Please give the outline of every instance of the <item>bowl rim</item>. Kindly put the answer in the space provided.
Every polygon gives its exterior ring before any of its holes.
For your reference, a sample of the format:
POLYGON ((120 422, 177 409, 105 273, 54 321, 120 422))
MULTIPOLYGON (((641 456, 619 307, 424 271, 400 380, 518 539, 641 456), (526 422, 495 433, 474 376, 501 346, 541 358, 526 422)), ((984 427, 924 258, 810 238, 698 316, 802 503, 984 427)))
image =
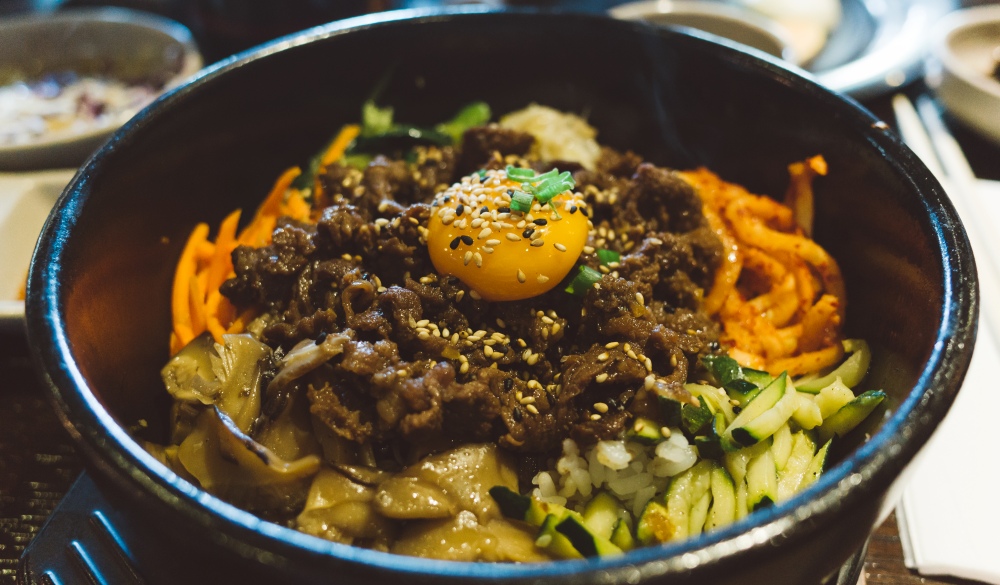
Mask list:
MULTIPOLYGON (((206 493, 173 473, 143 449, 102 405, 77 365, 61 317, 61 285, 59 280, 67 233, 76 224, 77 212, 87 201, 90 177, 104 160, 128 144, 144 126, 169 114, 171 107, 222 74, 275 53, 367 28, 405 26, 459 18, 511 18, 551 16, 551 11, 532 9, 491 9, 487 7, 416 9, 381 13, 339 21, 284 37, 219 62, 160 98, 140 115, 125 124, 102 149, 93 156, 69 185, 46 224, 31 266, 27 307, 29 345, 60 417, 93 467, 127 488, 151 494, 198 526, 226 533, 217 540, 236 553, 268 563, 280 563, 274 555, 325 557, 323 562, 360 563, 389 575, 459 581, 474 578, 527 581, 544 577, 558 583, 579 579, 581 571, 594 571, 589 577, 598 581, 630 580, 685 573, 699 566, 717 566, 761 553, 777 535, 789 540, 821 530, 819 521, 860 502, 868 485, 889 487, 926 441, 952 401, 969 362, 978 316, 978 287, 968 285, 975 274, 970 246, 955 211, 937 181, 889 128, 851 99, 834 94, 775 60, 750 56, 685 32, 662 30, 656 34, 679 35, 709 51, 724 51, 726 56, 779 80, 800 85, 801 90, 845 115, 845 123, 861 129, 870 146, 897 155, 899 168, 916 193, 941 251, 944 303, 932 349, 914 387, 875 434, 848 457, 823 474, 817 482, 788 501, 749 516, 725 528, 678 542, 638 549, 619 557, 530 564, 460 563, 400 556, 326 541, 264 520, 206 493), (928 414, 933 407, 942 410, 939 418, 928 414)), ((601 14, 559 13, 559 19, 605 20, 608 27, 639 28, 651 25, 613 19, 601 14)))
MULTIPOLYGON (((179 22, 156 14, 120 7, 75 7, 54 12, 22 14, 0 19, 0 32, 10 28, 40 26, 61 26, 84 22, 105 23, 132 26, 162 34, 171 38, 182 47, 182 65, 180 70, 171 76, 160 93, 178 85, 201 69, 204 65, 202 56, 189 29, 179 22)), ((46 135, 22 144, 0 144, 0 158, 22 156, 93 140, 110 135, 123 124, 124 120, 116 119, 101 125, 70 134, 46 135)))

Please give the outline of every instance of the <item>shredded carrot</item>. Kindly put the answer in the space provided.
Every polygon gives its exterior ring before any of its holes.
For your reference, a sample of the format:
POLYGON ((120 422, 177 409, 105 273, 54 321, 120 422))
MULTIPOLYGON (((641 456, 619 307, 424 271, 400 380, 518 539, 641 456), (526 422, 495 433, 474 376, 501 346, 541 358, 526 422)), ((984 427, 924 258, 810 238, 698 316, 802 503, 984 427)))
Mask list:
POLYGON ((205 329, 206 322, 205 299, 205 290, 200 273, 189 277, 189 296, 191 323, 192 332, 199 332, 205 329))
POLYGON ((323 154, 321 158, 321 166, 326 166, 335 162, 341 158, 349 146, 360 133, 360 126, 356 125, 345 125, 331 143, 329 147, 323 154))
POLYGON ((232 269, 231 253, 236 246, 235 236, 241 214, 241 210, 236 210, 224 219, 221 223, 215 246, 215 253, 211 259, 207 272, 208 276, 206 289, 209 293, 213 290, 217 290, 228 277, 232 269))
POLYGON ((174 283, 172 297, 172 305, 174 332, 178 339, 178 343, 182 346, 190 342, 195 336, 192 324, 190 305, 190 284, 196 273, 195 256, 200 245, 205 242, 209 229, 208 225, 204 223, 199 223, 192 232, 182 252, 175 271, 174 283))
POLYGON ((301 173, 300 167, 293 167, 286 170, 279 178, 273 187, 271 192, 260 206, 251 225, 255 224, 259 219, 265 216, 271 216, 276 217, 280 215, 282 205, 284 201, 286 193, 292 183, 301 173))

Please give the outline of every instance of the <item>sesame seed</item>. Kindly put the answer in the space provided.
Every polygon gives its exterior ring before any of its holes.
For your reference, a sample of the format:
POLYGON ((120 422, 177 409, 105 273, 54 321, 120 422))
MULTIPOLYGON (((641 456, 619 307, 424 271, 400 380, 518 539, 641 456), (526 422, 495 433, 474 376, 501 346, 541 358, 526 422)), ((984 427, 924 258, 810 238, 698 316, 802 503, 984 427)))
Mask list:
POLYGON ((468 265, 472 259, 473 256, 471 251, 466 251, 463 260, 464 265, 468 265))
POLYGON ((612 349, 617 348, 620 344, 619 342, 616 341, 612 342, 606 343, 604 347, 607 349, 612 349))
POLYGON ((609 359, 609 355, 606 351, 597 356, 598 361, 606 361, 609 359))
POLYGON ((526 281, 526 276, 522 269, 518 269, 517 272, 517 278, 520 283, 525 283, 526 281))
POLYGON ((537 415, 539 412, 537 408, 534 404, 528 404, 525 408, 529 413, 537 415))
POLYGON ((655 376, 649 373, 644 379, 644 390, 651 390, 655 383, 655 376))
POLYGON ((590 420, 595 421, 597 421, 601 419, 602 418, 600 414, 591 414, 590 416, 590 420))
MULTIPOLYGON (((523 238, 529 238, 534 234, 535 230, 531 228, 527 228, 529 229, 525 229, 522 233, 523 238)), ((518 228, 522 227, 519 223, 518 228)))
POLYGON ((413 217, 409 217, 408 219, 411 224, 415 225, 419 225, 419 220, 413 217))
POLYGON ((483 259, 482 260, 482 255, 477 252, 473 254, 477 268, 478 267, 482 267, 483 259))
POLYGON ((644 364, 646 369, 648 372, 652 372, 652 363, 650 358, 646 357, 644 360, 644 364))
POLYGON ((670 358, 670 362, 672 367, 676 367, 678 363, 677 356, 673 354, 672 354, 670 358))
POLYGON ((598 402, 593 405, 595 410, 602 414, 608 412, 609 408, 607 404, 602 402, 598 402))
POLYGON ((430 323, 428 319, 423 319, 416 322, 416 327, 427 327, 429 323, 430 323))
POLYGON ((586 254, 592 254, 595 252, 595 248, 591 246, 587 245, 589 246, 584 246, 583 251, 586 254))
POLYGON ((520 403, 525 405, 534 403, 536 400, 534 396, 526 396, 528 397, 523 397, 520 401, 520 403))
POLYGON ((516 234, 508 232, 506 235, 506 237, 508 240, 516 242, 516 241, 520 241, 522 238, 516 234))
POLYGON ((389 220, 384 218, 377 218, 374 223, 378 226, 383 227, 389 224, 389 220))
POLYGON ((492 229, 488 227, 480 231, 478 235, 478 239, 484 239, 488 238, 491 233, 492 235, 492 229))
POLYGON ((637 302, 641 305, 644 305, 644 297, 641 292, 636 292, 635 294, 635 298, 637 302))
POLYGON ((483 353, 488 357, 492 357, 492 356, 494 352, 493 348, 489 345, 486 345, 483 349, 483 353))
POLYGON ((558 251, 564 252, 567 250, 566 246, 560 243, 555 243, 554 246, 558 251))
POLYGON ((645 427, 644 423, 641 421, 637 420, 633 426, 634 431, 637 433, 642 432, 645 427))
POLYGON ((740 404, 740 402, 738 400, 734 399, 730 399, 730 404, 733 406, 739 406, 740 404))
POLYGON ((605 382, 608 378, 608 374, 606 373, 600 373, 602 374, 598 374, 595 378, 596 382, 601 383, 605 382))
POLYGON ((660 428, 660 432, 663 437, 668 438, 671 436, 671 430, 667 427, 665 426, 660 428))
POLYGON ((496 246, 502 243, 500 242, 502 241, 495 239, 490 239, 485 242, 485 245, 490 246, 496 246))
POLYGON ((533 354, 527 359, 527 363, 532 366, 536 364, 539 360, 539 354, 533 354))
POLYGON ((462 235, 461 238, 462 243, 466 245, 471 245, 475 242, 474 241, 471 236, 466 235, 462 235))
POLYGON ((529 244, 533 247, 540 247, 544 245, 544 241, 540 238, 539 239, 535 239, 529 244))
MULTIPOLYGON (((520 422, 522 420, 523 416, 520 409, 516 407, 512 410, 512 415, 514 419, 516 422, 520 422)), ((551 535, 547 535, 545 536, 549 536, 551 535)))
POLYGON ((547 316, 543 314, 540 319, 543 323, 548 324, 550 325, 554 323, 554 320, 550 317, 547 316))
POLYGON ((480 249, 484 252, 491 254, 495 251, 495 248, 491 246, 484 246, 480 249))
POLYGON ((481 295, 474 290, 471 290, 469 293, 471 298, 475 300, 480 300, 482 299, 481 295))
POLYGON ((452 250, 456 250, 461 242, 461 237, 455 237, 451 242, 449 246, 452 250))
POLYGON ((534 223, 539 226, 543 226, 547 225, 547 220, 539 218, 534 220, 534 223))
POLYGON ((470 227, 474 228, 478 228, 483 224, 483 220, 479 218, 478 218, 471 220, 470 227))
POLYGON ((464 374, 468 372, 469 370, 469 363, 467 362, 463 362, 460 367, 459 369, 460 373, 464 374))
POLYGON ((457 216, 461 216, 464 212, 466 207, 462 204, 460 204, 455 208, 455 212, 457 216))
POLYGON ((629 349, 625 352, 630 358, 634 359, 638 359, 637 355, 633 350, 629 349))
POLYGON ((549 281, 551 279, 547 276, 541 274, 536 277, 536 281, 541 284, 543 284, 549 281))

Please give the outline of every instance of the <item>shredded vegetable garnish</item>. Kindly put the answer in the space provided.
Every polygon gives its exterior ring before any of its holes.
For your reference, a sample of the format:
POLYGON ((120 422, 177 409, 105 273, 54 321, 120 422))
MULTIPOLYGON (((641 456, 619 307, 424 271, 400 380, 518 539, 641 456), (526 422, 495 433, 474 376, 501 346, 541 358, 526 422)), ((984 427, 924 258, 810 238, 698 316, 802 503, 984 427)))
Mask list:
POLYGON ((576 275, 565 290, 569 293, 579 296, 583 295, 591 288, 602 279, 601 273, 585 265, 580 265, 576 275))

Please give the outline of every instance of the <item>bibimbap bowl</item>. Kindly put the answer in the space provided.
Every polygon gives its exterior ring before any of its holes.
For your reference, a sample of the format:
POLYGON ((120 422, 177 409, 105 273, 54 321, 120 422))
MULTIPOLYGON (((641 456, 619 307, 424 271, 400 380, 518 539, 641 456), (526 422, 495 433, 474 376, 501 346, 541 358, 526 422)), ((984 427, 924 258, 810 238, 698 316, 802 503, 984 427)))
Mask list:
POLYGON ((130 122, 80 170, 51 215, 34 256, 28 286, 28 332, 37 363, 48 381, 56 407, 102 486, 127 508, 158 527, 178 558, 211 559, 199 575, 252 582, 511 582, 828 583, 891 509, 907 467, 949 408, 968 365, 975 336, 978 296, 972 252, 957 216, 935 179, 886 127, 858 106, 776 63, 687 34, 589 15, 471 11, 391 13, 339 22, 294 35, 219 64, 161 99, 130 122), (536 102, 585 115, 607 145, 635 151, 659 165, 684 169, 704 166, 754 192, 781 195, 787 185, 786 164, 823 154, 831 173, 816 183, 815 238, 841 263, 849 301, 845 334, 866 339, 874 352, 865 387, 883 389, 888 397, 875 418, 843 439, 821 479, 797 495, 720 529, 686 540, 638 549, 617 557, 526 564, 447 562, 401 556, 328 542, 258 518, 196 488, 148 454, 139 441, 165 442, 169 400, 159 373, 169 356, 170 294, 176 261, 193 226, 203 220, 215 225, 233 208, 252 209, 283 169, 308 159, 340 125, 356 121, 360 106, 381 83, 380 102, 394 105, 398 119, 433 125, 472 100, 486 100, 500 115, 536 102))

